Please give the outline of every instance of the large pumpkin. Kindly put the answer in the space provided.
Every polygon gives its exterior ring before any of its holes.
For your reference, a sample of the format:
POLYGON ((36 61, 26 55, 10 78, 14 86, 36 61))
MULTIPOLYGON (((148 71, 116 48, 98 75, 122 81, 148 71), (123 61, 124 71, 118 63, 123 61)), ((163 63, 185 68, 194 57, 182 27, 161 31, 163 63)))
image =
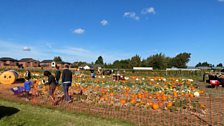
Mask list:
POLYGON ((9 71, 3 72, 0 76, 0 83, 3 84, 13 84, 16 80, 18 77, 18 73, 14 72, 16 71, 11 70, 9 71))

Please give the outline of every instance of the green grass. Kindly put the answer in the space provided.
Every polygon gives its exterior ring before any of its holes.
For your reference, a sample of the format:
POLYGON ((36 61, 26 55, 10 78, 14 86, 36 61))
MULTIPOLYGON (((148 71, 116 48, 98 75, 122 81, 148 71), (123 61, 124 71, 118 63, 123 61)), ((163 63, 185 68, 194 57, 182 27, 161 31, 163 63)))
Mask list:
POLYGON ((62 111, 44 108, 36 106, 32 106, 28 104, 21 104, 13 102, 6 101, 0 99, 0 126, 52 126, 102 126, 128 126, 133 125, 126 122, 121 121, 117 120, 102 119, 102 118, 90 116, 91 115, 81 114, 71 113, 62 111))

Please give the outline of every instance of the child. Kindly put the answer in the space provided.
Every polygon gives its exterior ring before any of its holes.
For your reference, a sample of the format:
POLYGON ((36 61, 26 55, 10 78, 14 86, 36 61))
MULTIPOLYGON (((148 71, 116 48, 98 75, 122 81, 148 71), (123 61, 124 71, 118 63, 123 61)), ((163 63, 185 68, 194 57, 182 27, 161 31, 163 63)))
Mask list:
POLYGON ((32 83, 29 79, 29 77, 25 77, 24 87, 25 89, 26 97, 26 101, 29 101, 29 95, 31 94, 29 94, 32 84, 32 83))
POLYGON ((48 82, 45 83, 45 85, 49 85, 49 94, 50 98, 54 101, 52 102, 55 102, 54 93, 56 89, 57 85, 55 78, 49 71, 44 71, 44 76, 47 76, 48 78, 48 82))

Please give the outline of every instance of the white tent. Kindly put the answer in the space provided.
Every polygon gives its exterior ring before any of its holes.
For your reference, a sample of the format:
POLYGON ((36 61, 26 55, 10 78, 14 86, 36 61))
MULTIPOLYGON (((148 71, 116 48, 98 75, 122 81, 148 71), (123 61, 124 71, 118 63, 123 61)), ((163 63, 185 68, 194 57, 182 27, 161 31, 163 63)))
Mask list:
POLYGON ((85 70, 89 70, 91 68, 87 65, 86 65, 82 68, 85 70))

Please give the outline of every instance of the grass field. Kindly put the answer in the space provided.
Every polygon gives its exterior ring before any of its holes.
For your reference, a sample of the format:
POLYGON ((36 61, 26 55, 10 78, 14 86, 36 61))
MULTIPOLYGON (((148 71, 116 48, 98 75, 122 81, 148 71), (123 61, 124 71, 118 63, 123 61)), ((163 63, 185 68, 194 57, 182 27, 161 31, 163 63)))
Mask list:
POLYGON ((51 126, 55 125, 60 126, 109 126, 128 126, 133 125, 128 123, 116 120, 109 120, 91 116, 86 115, 82 114, 70 113, 57 110, 53 110, 36 106, 34 107, 28 104, 20 104, 3 100, 0 99, 0 126, 51 126))

